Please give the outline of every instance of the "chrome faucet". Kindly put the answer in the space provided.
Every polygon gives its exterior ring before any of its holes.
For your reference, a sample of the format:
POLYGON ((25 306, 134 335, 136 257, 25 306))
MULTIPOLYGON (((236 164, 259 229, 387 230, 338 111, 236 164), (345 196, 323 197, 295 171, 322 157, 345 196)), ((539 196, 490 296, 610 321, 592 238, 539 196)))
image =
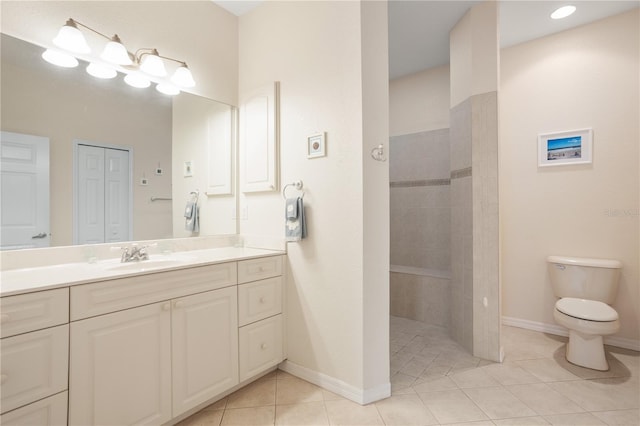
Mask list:
POLYGON ((129 262, 147 260, 149 259, 149 255, 146 250, 148 246, 139 246, 134 244, 129 247, 124 247, 122 253, 121 259, 121 263, 125 263, 129 262))

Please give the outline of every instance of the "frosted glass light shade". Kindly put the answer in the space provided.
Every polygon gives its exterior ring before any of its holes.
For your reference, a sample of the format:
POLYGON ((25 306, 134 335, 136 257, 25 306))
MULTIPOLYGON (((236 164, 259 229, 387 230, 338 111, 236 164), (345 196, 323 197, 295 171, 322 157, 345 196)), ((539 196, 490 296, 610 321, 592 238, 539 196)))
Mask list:
POLYGON ((107 44, 104 50, 101 55, 102 59, 108 62, 119 65, 131 65, 132 61, 125 46, 121 42, 116 34, 107 44))
POLYGON ((60 52, 55 50, 48 49, 43 52, 42 57, 45 61, 55 65, 67 68, 73 68, 78 66, 79 64, 78 60, 74 57, 68 54, 60 52))
POLYGON ((136 72, 125 75, 124 82, 133 87, 140 88, 146 88, 150 86, 150 81, 145 77, 139 73, 136 72))
POLYGON ((94 63, 90 63, 86 69, 87 73, 97 78, 106 79, 110 79, 116 77, 117 73, 115 69, 99 64, 94 63))
POLYGON ((190 88, 195 86, 195 82, 191 73, 186 64, 184 64, 178 67, 171 78, 171 81, 178 86, 190 88))
POLYGON ((176 95, 180 93, 180 90, 174 86, 169 84, 163 83, 158 83, 156 87, 157 91, 166 95, 170 95, 172 96, 176 95))
POLYGON ((75 53, 86 54, 92 52, 83 35, 77 27, 74 21, 70 19, 59 31, 57 36, 53 39, 53 43, 57 46, 75 53))
POLYGON ((167 75, 167 72, 164 66, 162 59, 155 53, 145 54, 140 66, 140 70, 150 75, 159 77, 163 77, 167 75))

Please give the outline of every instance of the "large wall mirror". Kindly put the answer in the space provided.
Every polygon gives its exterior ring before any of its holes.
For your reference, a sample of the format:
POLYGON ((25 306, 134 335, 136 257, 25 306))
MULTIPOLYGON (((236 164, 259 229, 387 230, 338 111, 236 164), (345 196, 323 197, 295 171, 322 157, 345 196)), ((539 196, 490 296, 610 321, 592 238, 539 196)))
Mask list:
MULTIPOLYGON (((48 218, 48 228, 34 231, 40 246, 63 246, 75 244, 229 234, 236 233, 235 161, 237 112, 235 107, 187 93, 173 97, 161 94, 153 89, 135 89, 125 84, 121 77, 103 81, 87 74, 83 65, 70 69, 57 67, 42 60, 42 47, 2 34, 1 43, 1 102, 3 142, 6 138, 11 142, 2 148, 2 225, 25 225, 39 215, 48 218), (24 161, 30 156, 21 148, 22 138, 36 137, 48 142, 48 180, 49 191, 48 214, 42 214, 29 194, 27 179, 6 174, 12 170, 25 170, 22 166, 8 167, 8 160, 24 161), (185 228, 185 207, 197 194, 200 210, 199 233, 185 228)), ((12 248, 26 248, 38 245, 24 244, 8 244, 12 248)))

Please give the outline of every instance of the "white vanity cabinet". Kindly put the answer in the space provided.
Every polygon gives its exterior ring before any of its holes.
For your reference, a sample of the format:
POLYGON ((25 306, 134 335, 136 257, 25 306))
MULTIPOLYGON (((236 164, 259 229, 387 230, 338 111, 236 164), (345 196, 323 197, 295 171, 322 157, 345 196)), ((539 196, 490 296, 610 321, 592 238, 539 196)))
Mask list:
POLYGON ((69 425, 107 424, 119 425, 142 424, 162 424, 238 384, 237 337, 237 308, 236 263, 229 263, 122 279, 123 282, 104 282, 71 288, 71 300, 83 300, 83 308, 72 309, 72 315, 81 316, 103 310, 93 305, 110 306, 129 305, 132 298, 140 303, 146 300, 159 302, 71 322, 70 391, 69 425), (175 295, 178 287, 182 293, 209 287, 208 291, 168 300, 167 295, 175 295), (162 283, 177 272, 181 278, 173 277, 175 285, 165 288, 162 283))
POLYGON ((68 387, 68 341, 69 337, 68 324, 68 288, 0 298, 0 316, 2 320, 0 350, 1 413, 0 424, 67 424, 66 391, 68 387))
POLYGON ((238 267, 239 322, 241 326, 239 330, 240 382, 248 379, 280 363, 283 359, 283 354, 282 293, 282 282, 283 258, 278 256, 248 260, 239 262, 238 267))

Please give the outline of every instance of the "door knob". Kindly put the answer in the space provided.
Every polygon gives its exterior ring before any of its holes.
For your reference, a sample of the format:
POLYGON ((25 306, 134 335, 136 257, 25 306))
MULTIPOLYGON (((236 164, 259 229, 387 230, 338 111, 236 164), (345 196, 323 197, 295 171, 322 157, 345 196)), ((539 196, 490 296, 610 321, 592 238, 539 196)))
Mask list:
POLYGON ((42 232, 38 234, 31 237, 33 239, 40 239, 48 237, 46 236, 48 235, 44 232, 42 232))

